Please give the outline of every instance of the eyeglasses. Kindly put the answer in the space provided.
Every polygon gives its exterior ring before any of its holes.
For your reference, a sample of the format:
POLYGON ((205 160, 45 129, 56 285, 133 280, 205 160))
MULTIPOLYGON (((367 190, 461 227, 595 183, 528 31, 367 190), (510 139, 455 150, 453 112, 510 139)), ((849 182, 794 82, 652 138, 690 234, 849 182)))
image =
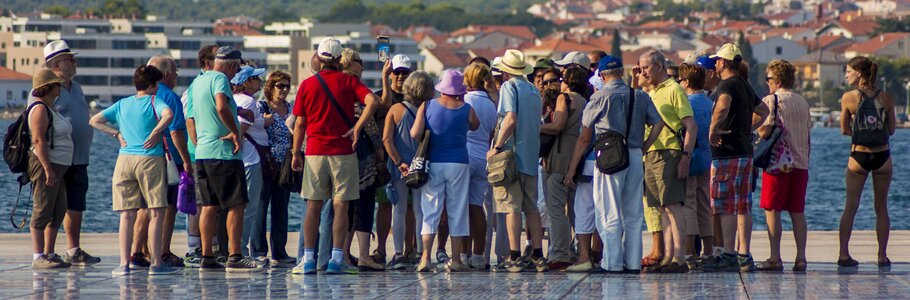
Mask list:
POLYGON ((396 75, 409 75, 410 73, 410 71, 408 70, 393 70, 392 73, 396 75))
POLYGON ((559 83, 563 81, 559 78, 555 78, 557 79, 543 80, 542 83, 546 85, 547 84, 559 83))
POLYGON ((775 78, 773 77, 766 77, 766 79, 765 77, 767 83, 769 81, 775 78))
POLYGON ((282 90, 290 89, 290 85, 286 84, 276 84, 275 87, 282 90))

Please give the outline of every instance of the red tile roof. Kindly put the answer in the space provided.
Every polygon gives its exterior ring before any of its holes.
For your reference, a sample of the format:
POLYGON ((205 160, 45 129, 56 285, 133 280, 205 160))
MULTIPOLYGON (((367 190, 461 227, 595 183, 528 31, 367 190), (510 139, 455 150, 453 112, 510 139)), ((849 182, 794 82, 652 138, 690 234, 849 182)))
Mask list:
POLYGON ((837 22, 842 27, 854 35, 852 36, 868 36, 878 25, 876 21, 861 21, 843 22, 837 22))
POLYGON ((450 36, 473 35, 481 33, 501 32, 510 35, 528 40, 534 39, 537 37, 528 26, 516 25, 470 25, 464 28, 459 29, 451 33, 450 36))
POLYGON ((525 51, 546 51, 559 52, 582 51, 586 52, 590 51, 601 50, 601 49, 590 44, 559 38, 542 41, 541 44, 522 50, 525 51))
POLYGON ((846 50, 848 51, 863 54, 874 54, 886 47, 900 40, 905 40, 910 38, 910 33, 904 32, 898 33, 885 33, 881 35, 873 37, 866 41, 853 44, 846 50))
POLYGON ((638 65, 639 60, 642 54, 646 52, 654 49, 650 47, 645 47, 630 51, 623 51, 622 55, 623 65, 626 66, 633 66, 638 65))
POLYGON ((808 51, 812 52, 819 48, 826 49, 832 46, 836 47, 843 44, 848 44, 852 41, 840 35, 823 35, 818 37, 818 39, 813 38, 803 41, 796 41, 806 46, 807 46, 808 51))
POLYGON ((33 76, 12 70, 5 67, 0 66, 0 80, 9 81, 31 81, 33 76))
POLYGON ((433 56, 441 62, 445 68, 465 67, 472 57, 470 55, 467 51, 455 48, 449 47, 436 47, 438 48, 428 50, 431 54, 433 56))

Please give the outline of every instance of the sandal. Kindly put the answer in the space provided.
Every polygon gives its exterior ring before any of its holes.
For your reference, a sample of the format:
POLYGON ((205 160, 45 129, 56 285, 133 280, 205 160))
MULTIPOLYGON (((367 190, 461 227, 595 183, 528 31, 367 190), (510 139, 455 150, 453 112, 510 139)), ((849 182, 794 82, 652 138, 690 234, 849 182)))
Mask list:
POLYGON ((807 261, 804 259, 797 259, 795 262, 792 270, 795 272, 805 272, 807 268, 807 261))
POLYGON ((781 260, 773 261, 769 258, 769 259, 762 262, 757 265, 755 269, 756 271, 779 272, 783 271, 783 264, 781 260))
POLYGON ((846 258, 848 259, 839 260, 837 261, 837 265, 843 267, 855 267, 859 265, 859 264, 860 263, 851 257, 846 258))
POLYGON ((884 261, 878 261, 878 266, 881 267, 889 267, 891 266, 891 262, 889 258, 886 257, 884 261))
POLYGON ((656 258, 650 257, 646 257, 641 260, 641 266, 644 267, 649 267, 660 264, 660 262, 664 259, 661 257, 656 258))

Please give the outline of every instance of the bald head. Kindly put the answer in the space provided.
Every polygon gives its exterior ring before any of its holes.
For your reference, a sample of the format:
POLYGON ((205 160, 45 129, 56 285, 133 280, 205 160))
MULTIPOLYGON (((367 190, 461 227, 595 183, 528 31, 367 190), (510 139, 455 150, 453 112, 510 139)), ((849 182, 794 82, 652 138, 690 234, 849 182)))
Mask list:
POLYGON ((148 66, 154 66, 163 73, 164 77, 162 80, 163 83, 167 85, 172 89, 176 86, 177 82, 177 67, 174 59, 169 56, 163 55, 157 55, 149 59, 147 63, 148 66))

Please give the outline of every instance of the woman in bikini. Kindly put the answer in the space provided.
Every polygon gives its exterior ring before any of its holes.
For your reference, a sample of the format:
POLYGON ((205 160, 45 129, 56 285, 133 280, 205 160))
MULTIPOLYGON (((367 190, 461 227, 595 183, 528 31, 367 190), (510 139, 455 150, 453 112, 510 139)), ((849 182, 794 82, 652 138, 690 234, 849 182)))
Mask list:
POLYGON ((850 256, 848 246, 865 181, 871 172, 872 176, 874 193, 874 206, 876 217, 876 231, 879 248, 878 253, 878 265, 882 267, 890 266, 890 261, 887 257, 886 252, 890 228, 890 222, 887 210, 887 197, 892 175, 892 162, 890 156, 889 138, 895 131, 895 122, 894 101, 891 95, 882 92, 875 87, 878 65, 867 57, 855 57, 848 62, 845 74, 846 83, 857 88, 843 95, 842 100, 841 128, 844 135, 851 136, 851 153, 845 174, 846 180, 846 199, 845 208, 840 221, 840 252, 837 265, 848 267, 858 266, 858 262, 850 256))

